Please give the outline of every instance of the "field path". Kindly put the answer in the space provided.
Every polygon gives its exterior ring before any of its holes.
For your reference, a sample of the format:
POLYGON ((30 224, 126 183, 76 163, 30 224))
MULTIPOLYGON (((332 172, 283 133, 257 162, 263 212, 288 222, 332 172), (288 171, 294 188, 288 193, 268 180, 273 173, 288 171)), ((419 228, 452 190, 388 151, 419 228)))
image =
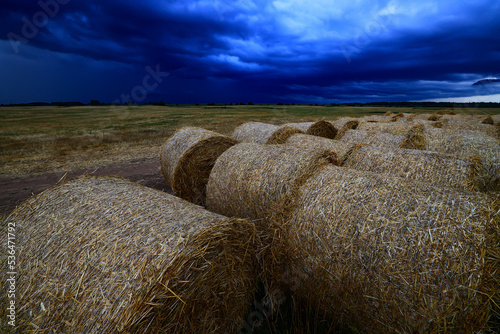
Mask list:
MULTIPOLYGON (((66 176, 67 180, 86 174, 97 175, 118 175, 146 186, 170 193, 172 193, 170 187, 166 184, 160 171, 160 161, 155 157, 154 159, 148 159, 134 160, 105 166, 73 171, 69 171, 66 176)), ((15 207, 33 195, 41 192, 54 185, 64 176, 64 172, 18 177, 0 177, 0 215, 7 214, 11 212, 15 207)))

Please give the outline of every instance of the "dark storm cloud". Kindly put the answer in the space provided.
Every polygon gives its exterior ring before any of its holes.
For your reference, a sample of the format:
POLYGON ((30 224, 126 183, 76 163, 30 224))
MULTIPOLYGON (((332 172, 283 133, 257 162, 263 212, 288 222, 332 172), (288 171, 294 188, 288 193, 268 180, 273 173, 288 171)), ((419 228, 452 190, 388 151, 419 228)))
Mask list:
MULTIPOLYGON (((172 75, 149 97, 162 98, 175 102, 205 102, 209 99, 222 102, 234 99, 274 102, 287 99, 295 102, 322 101, 326 102, 353 101, 417 100, 430 98, 477 95, 471 85, 479 79, 499 74, 500 46, 500 4, 496 1, 482 1, 466 4, 449 1, 434 2, 430 1, 335 1, 320 0, 309 2, 296 0, 266 1, 257 0, 221 1, 81 1, 75 0, 21 1, 3 0, 0 15, 0 38, 4 39, 0 53, 9 57, 8 68, 0 69, 11 76, 24 72, 21 67, 28 57, 38 58, 42 67, 48 58, 40 56, 45 52, 66 55, 67 68, 88 67, 89 72, 99 76, 102 67, 116 67, 116 72, 110 69, 106 72, 109 84, 116 77, 116 86, 123 90, 141 79, 145 67, 158 64, 172 75), (41 11, 47 13, 44 7, 54 12, 32 37, 24 35, 26 22, 34 24, 41 11), (124 80, 124 68, 128 68, 131 80, 124 80)), ((96 94, 84 79, 78 90, 90 94, 96 94)), ((110 89, 103 99, 115 100, 115 89, 110 89)), ((64 62, 53 68, 64 72, 64 62)), ((81 76, 75 69, 73 76, 81 76)), ((56 79, 53 88, 59 87, 56 79)))

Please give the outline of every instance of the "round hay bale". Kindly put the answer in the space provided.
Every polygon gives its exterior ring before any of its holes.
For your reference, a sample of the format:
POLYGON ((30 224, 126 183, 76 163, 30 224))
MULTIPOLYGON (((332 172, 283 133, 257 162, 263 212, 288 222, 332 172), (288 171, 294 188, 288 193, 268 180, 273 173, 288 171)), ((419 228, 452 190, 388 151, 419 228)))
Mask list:
POLYGON ((402 122, 380 123, 363 122, 358 126, 357 130, 363 130, 371 132, 378 132, 387 133, 395 135, 402 135, 402 136, 406 135, 413 125, 410 123, 402 122))
POLYGON ((393 122, 395 122, 401 119, 405 119, 403 118, 405 117, 403 113, 399 113, 397 114, 392 116, 390 121, 393 122))
POLYGON ((483 169, 479 174, 482 176, 480 182, 482 191, 500 191, 500 144, 498 139, 488 136, 478 131, 455 131, 450 129, 430 128, 425 128, 426 149, 430 151, 440 152, 468 157, 476 157, 482 160, 483 169))
POLYGON ((372 132, 361 130, 348 130, 344 135, 340 141, 353 144, 362 144, 380 147, 393 148, 398 148, 405 144, 405 136, 395 135, 388 133, 376 132, 372 132))
MULTIPOLYGON (((83 177, 76 180, 58 185, 28 200, 9 215, 5 223, 15 227, 17 263, 16 328, 19 332, 96 333, 199 333, 219 332, 222 327, 226 333, 234 333, 240 328, 251 303, 257 282, 257 264, 255 260, 259 237, 253 223, 237 219, 231 219, 209 212, 198 206, 168 194, 117 178, 105 177, 83 177)), ((2 282, 8 277, 6 252, 1 252, 2 282)), ((1 293, 2 305, 7 305, 7 295, 1 293)), ((1 233, 1 241, 5 246, 7 233, 1 233)), ((1 316, 5 319, 6 308, 2 307, 1 316)))
POLYGON ((247 122, 236 128, 232 136, 235 139, 241 142, 250 142, 262 144, 282 144, 290 136, 296 133, 304 133, 303 131, 295 127, 285 126, 281 126, 257 122, 247 122))
POLYGON ((480 174, 483 169, 480 159, 476 159, 441 153, 425 151, 396 148, 392 149, 369 146, 360 146, 349 155, 345 161, 342 167, 352 168, 361 171, 367 171, 429 183, 445 187, 452 187, 463 190, 474 191, 482 190, 480 182, 481 176, 480 174))
POLYGON ((340 139, 344 135, 347 130, 352 130, 356 129, 359 125, 359 120, 355 118, 347 117, 345 117, 331 122, 338 131, 336 136, 335 139, 340 139))
POLYGON ((315 122, 293 123, 284 124, 287 126, 295 127, 299 129, 306 134, 321 137, 332 139, 336 137, 338 131, 332 123, 322 120, 315 122))
POLYGON ((447 119, 443 124, 442 128, 450 129, 456 131, 462 130, 482 132, 484 135, 493 137, 500 138, 500 128, 496 126, 488 124, 484 124, 476 122, 471 122, 470 120, 453 118, 455 119, 447 119))
POLYGON ((226 150, 238 142, 233 139, 211 131, 193 127, 187 127, 180 129, 172 135, 162 147, 160 156, 162 173, 167 183, 172 189, 175 195, 196 204, 205 205, 206 190, 206 186, 212 168, 217 158, 226 150))
MULTIPOLYGON (((488 318, 492 315, 493 303, 498 300, 497 276, 498 262, 490 254, 498 254, 498 246, 487 231, 498 228, 498 218, 488 197, 479 193, 465 193, 371 173, 334 166, 327 166, 304 183, 295 202, 296 208, 283 222, 288 230, 283 235, 295 248, 293 258, 288 259, 290 276, 295 277, 291 288, 298 300, 325 314, 331 321, 340 325, 346 324, 362 333, 464 333, 481 332, 486 329, 488 318)), ((276 273, 276 280, 286 274, 276 273)))
POLYGON ((425 133, 425 126, 422 124, 418 124, 410 128, 410 129, 405 136, 405 138, 401 144, 400 143, 400 148, 420 150, 426 150, 425 133))
POLYGON ((273 215, 280 211, 283 206, 283 202, 287 202, 292 197, 299 184, 312 174, 318 167, 335 162, 335 158, 329 151, 313 149, 301 149, 284 145, 262 145, 254 143, 243 143, 234 146, 221 155, 213 168, 207 187, 207 209, 214 212, 233 217, 260 219, 267 221, 273 220, 273 215))
POLYGON ((295 197, 300 186, 305 181, 320 167, 333 162, 332 154, 327 151, 298 148, 282 145, 263 145, 252 143, 243 143, 234 146, 221 155, 213 168, 207 188, 207 208, 214 212, 234 217, 244 217, 258 220, 262 222, 268 238, 263 242, 266 246, 259 255, 262 269, 261 278, 266 290, 266 297, 264 301, 270 311, 275 312, 283 300, 282 284, 278 284, 274 279, 275 272, 282 272, 287 260, 287 256, 276 255, 287 253, 286 240, 281 237, 283 228, 283 224, 277 224, 295 197))
POLYGON ((456 113, 451 110, 445 109, 443 110, 441 110, 437 111, 437 114, 440 115, 456 115, 456 113))
POLYGON ((301 148, 312 149, 318 149, 330 151, 335 160, 335 165, 342 165, 346 158, 352 151, 357 144, 337 140, 333 140, 325 138, 303 134, 296 134, 288 138, 289 139, 283 144, 287 145, 301 148))
POLYGON ((484 124, 494 125, 494 122, 491 116, 486 117, 485 119, 483 119, 481 123, 484 124))
POLYGON ((433 114, 427 118, 427 120, 432 121, 438 121, 442 116, 443 115, 433 114))

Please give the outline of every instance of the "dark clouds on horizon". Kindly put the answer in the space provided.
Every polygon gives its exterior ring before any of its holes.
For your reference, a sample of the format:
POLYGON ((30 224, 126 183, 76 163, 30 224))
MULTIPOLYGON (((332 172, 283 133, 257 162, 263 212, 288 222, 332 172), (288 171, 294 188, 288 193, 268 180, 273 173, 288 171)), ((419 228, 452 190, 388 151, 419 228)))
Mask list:
POLYGON ((163 100, 170 103, 221 102, 312 102, 317 103, 422 100, 500 94, 500 85, 471 86, 479 80, 500 75, 500 3, 496 1, 479 1, 463 3, 455 1, 333 1, 321 0, 306 2, 295 0, 267 1, 257 0, 217 1, 102 1, 56 0, 26 1, 4 0, 0 6, 0 103, 15 103, 37 101, 88 101, 95 99, 111 103, 123 94, 138 102, 163 100), (147 92, 143 90, 145 77, 157 67, 169 76, 163 75, 157 85, 150 79, 147 92))

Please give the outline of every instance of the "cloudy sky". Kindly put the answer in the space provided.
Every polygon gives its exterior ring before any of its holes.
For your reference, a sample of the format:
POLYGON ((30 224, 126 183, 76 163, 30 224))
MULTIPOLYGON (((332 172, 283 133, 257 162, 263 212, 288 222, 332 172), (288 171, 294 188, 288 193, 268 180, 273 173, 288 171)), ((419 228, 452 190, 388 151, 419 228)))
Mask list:
POLYGON ((246 102, 263 103, 289 102, 302 103, 324 103, 387 101, 452 100, 472 96, 475 101, 500 101, 500 83, 471 86, 480 79, 500 77, 500 2, 496 0, 443 0, 439 1, 421 0, 279 0, 275 1, 253 0, 163 0, 128 1, 124 0, 2 0, 0 4, 0 104, 40 101, 81 101, 86 103, 93 99, 108 102, 129 100, 133 102, 164 101, 170 103, 246 102))

